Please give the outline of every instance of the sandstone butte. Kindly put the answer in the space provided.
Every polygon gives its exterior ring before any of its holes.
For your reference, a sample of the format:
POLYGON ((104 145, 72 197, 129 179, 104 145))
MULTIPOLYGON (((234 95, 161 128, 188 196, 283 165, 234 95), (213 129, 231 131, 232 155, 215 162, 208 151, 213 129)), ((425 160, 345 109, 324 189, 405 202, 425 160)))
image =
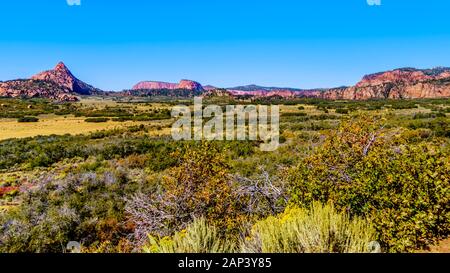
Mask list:
POLYGON ((199 83, 194 81, 182 79, 177 85, 177 83, 173 83, 154 81, 144 81, 139 83, 134 86, 133 85, 133 90, 148 89, 146 90, 159 89, 170 89, 168 90, 182 89, 200 91, 204 90, 203 86, 199 83))

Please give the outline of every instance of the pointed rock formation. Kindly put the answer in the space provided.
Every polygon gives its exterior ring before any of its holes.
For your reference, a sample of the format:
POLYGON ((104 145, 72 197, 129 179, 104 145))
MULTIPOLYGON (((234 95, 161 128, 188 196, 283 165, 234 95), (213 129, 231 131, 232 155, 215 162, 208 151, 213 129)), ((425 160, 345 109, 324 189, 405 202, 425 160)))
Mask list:
POLYGON ((38 74, 29 79, 0 82, 0 96, 8 97, 29 98, 39 97, 40 98, 46 98, 59 101, 78 101, 77 95, 88 95, 99 94, 103 92, 99 89, 93 87, 76 78, 69 70, 64 63, 59 62, 53 70, 49 70, 38 74))
POLYGON ((89 95, 102 91, 76 78, 67 67, 63 62, 59 62, 53 70, 49 70, 38 74, 31 78, 35 80, 40 80, 53 82, 60 86, 64 87, 73 92, 82 95, 89 95))

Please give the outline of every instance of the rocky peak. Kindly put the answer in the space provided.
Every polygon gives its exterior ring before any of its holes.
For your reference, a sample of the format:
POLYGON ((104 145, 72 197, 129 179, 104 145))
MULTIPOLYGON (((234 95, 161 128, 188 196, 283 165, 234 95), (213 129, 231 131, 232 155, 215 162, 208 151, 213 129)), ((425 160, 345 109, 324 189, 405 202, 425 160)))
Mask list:
POLYGON ((57 71, 63 71, 70 72, 66 65, 62 62, 60 62, 55 66, 54 70, 57 71))
POLYGON ((72 92, 83 95, 89 95, 100 91, 102 91, 91 86, 76 78, 71 72, 68 68, 63 62, 59 62, 54 69, 42 72, 32 77, 33 80, 40 80, 53 82, 65 88, 66 88, 72 92))

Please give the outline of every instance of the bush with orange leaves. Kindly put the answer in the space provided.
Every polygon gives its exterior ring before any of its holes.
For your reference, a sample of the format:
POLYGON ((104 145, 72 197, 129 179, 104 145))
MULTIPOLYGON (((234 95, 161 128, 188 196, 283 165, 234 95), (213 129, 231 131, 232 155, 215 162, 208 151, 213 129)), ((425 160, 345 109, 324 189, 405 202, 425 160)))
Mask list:
MULTIPOLYGON (((181 156, 179 165, 171 169, 168 175, 163 179, 160 191, 149 196, 141 194, 136 195, 128 201, 126 211, 135 225, 135 237, 138 243, 146 242, 148 234, 163 236, 169 235, 176 231, 184 228, 197 218, 204 218, 210 224, 215 225, 222 234, 236 234, 239 230, 240 224, 244 222, 248 215, 237 193, 236 186, 228 171, 229 167, 222 153, 212 142, 204 142, 199 149, 187 149, 186 153, 181 156)), ((178 153, 172 156, 179 156, 178 153)))

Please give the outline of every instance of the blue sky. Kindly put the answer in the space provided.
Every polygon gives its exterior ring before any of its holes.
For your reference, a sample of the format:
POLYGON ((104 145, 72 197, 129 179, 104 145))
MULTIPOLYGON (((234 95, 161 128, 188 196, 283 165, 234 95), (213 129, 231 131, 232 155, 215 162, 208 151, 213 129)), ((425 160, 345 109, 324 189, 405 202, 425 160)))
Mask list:
POLYGON ((381 0, 381 6, 369 6, 366 0, 137 0, 130 1, 114 0, 81 0, 81 6, 69 6, 66 0, 1 0, 0 7, 0 80, 29 77, 37 72, 54 67, 58 61, 64 61, 78 78, 105 90, 118 90, 129 88, 140 80, 157 80, 175 82, 183 78, 196 80, 202 83, 225 87, 254 83, 269 86, 285 86, 306 88, 329 87, 355 84, 364 74, 402 67, 426 68, 438 66, 450 66, 450 0, 381 0))

